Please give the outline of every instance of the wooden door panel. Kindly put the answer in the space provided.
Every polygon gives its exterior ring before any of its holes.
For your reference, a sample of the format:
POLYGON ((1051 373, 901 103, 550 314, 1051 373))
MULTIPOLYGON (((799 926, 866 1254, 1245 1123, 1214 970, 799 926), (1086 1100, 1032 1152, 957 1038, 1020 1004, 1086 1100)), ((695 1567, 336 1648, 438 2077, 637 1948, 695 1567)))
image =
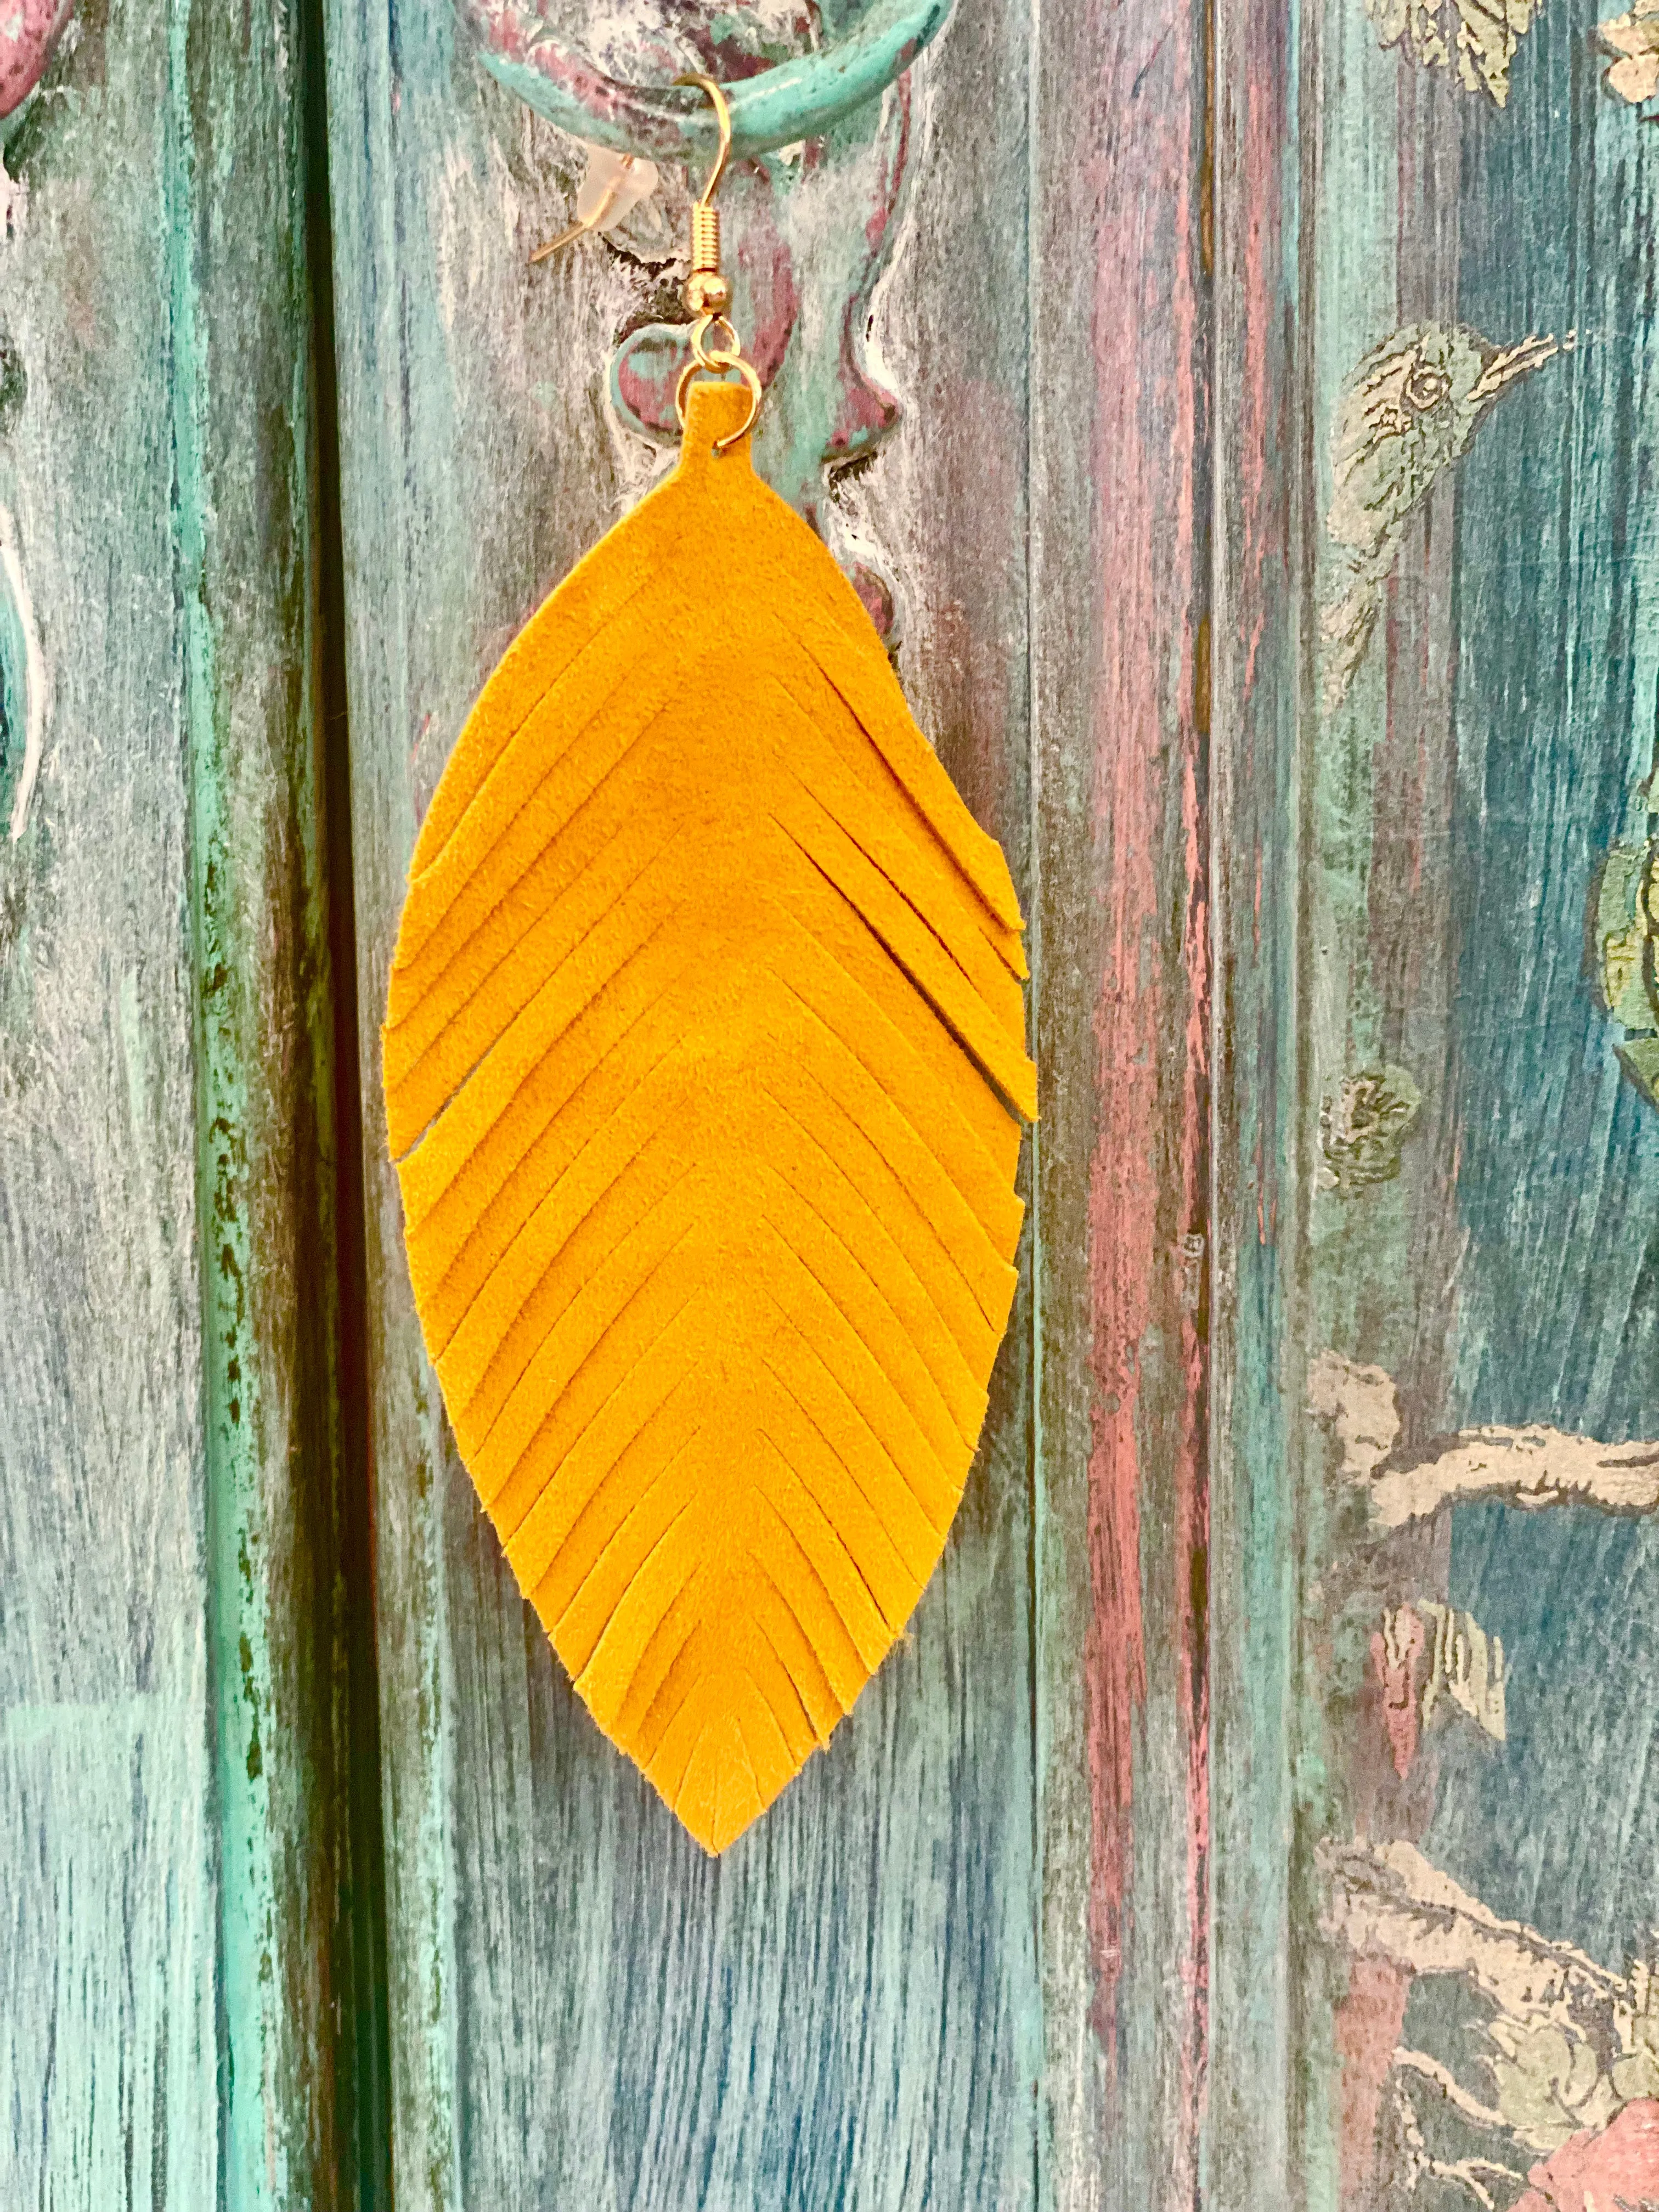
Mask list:
POLYGON ((1039 1339, 1037 1588, 1048 2188, 1057 2207, 1188 2205, 1197 2188, 1206 2069, 1207 1744, 1210 924, 1208 816, 1211 211, 1206 193, 1206 14, 1181 0, 1042 9, 1032 113, 1031 653, 1037 932, 1033 994, 1042 1119, 1036 1132, 1039 1339))
POLYGON ((1645 17, 1324 0, 1311 12, 1148 0, 641 11, 451 0, 137 13, 26 2, 0 79, 0 1488, 7 1512, 0 1739, 7 2203, 335 2203, 474 2206, 1233 2207, 1572 2212, 1659 2202, 1659 1999, 1654 1996, 1659 1073, 1652 100, 1645 17), (1042 1115, 1021 1173, 1031 1218, 984 1443, 944 1561, 902 1642, 832 1745, 720 1862, 705 1860, 576 1700, 476 1505, 420 1345, 380 1119, 378 1023, 412 839, 475 692, 540 598, 669 464, 686 188, 673 120, 651 105, 654 189, 538 269, 582 182, 581 77, 524 45, 537 24, 624 80, 708 62, 751 85, 754 143, 723 195, 742 325, 769 381, 757 461, 847 565, 969 807, 1006 846, 1029 918, 1042 1115), (761 70, 855 38, 861 90, 823 138, 781 145, 761 70), (893 42, 932 41, 892 83, 893 42))
POLYGON ((1607 92, 1591 16, 1462 14, 1469 32, 1442 63, 1424 16, 1330 6, 1297 23, 1224 15, 1219 184, 1223 469, 1217 744, 1224 969, 1219 1237, 1237 1263, 1220 1319, 1216 1767, 1214 2201, 1352 2206, 1637 2203, 1659 2192, 1646 1990, 1655 1905, 1651 1790, 1655 1328, 1651 1203, 1659 1127, 1644 1083, 1644 879, 1654 734, 1648 411, 1650 146, 1630 102, 1607 92))
POLYGON ((0 1492, 5 1499, 0 1585, 1 2202, 57 2206, 329 2205, 358 2197, 349 1686, 350 1510, 337 1383, 333 1065, 306 173, 307 46, 299 10, 22 9, 21 40, 42 41, 7 85, 0 173, 0 1492), (16 96, 62 33, 38 90, 16 96))
MULTIPOLYGON (((410 1309, 393 1179, 380 1147, 375 1032, 414 828, 475 690, 528 612, 665 465, 637 380, 611 371, 618 341, 678 312, 668 286, 685 218, 680 169, 617 230, 532 269, 529 252, 567 226, 581 152, 492 80, 451 0, 427 0, 378 25, 343 7, 331 19, 346 553, 354 590, 351 702, 370 1190, 371 1332, 398 2192, 408 2204, 1036 2203, 1042 2120, 1033 1674, 1030 1295, 1023 1293, 994 1386, 986 1440, 942 1568, 902 1646, 834 1741, 739 1846, 711 1864, 592 1726, 514 1584, 447 1437, 410 1309)), ((1029 887, 1024 19, 995 7, 960 20, 901 88, 868 104, 815 149, 738 167, 723 196, 742 325, 775 372, 757 441, 757 465, 823 529, 893 634, 910 697, 967 797, 1029 887)))

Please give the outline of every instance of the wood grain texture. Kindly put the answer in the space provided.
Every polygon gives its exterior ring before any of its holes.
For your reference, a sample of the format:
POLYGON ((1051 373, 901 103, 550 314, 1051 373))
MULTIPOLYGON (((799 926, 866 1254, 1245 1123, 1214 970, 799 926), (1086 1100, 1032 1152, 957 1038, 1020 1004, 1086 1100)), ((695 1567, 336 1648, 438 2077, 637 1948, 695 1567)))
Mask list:
MULTIPOLYGON (((1659 2004, 1654 1997, 1659 1115, 1631 1040, 1653 1039, 1659 642, 1653 314, 1659 150, 1576 12, 1263 7, 966 0, 926 58, 819 143, 740 166, 726 199, 744 325, 770 377, 759 465, 824 535, 890 637, 910 700, 1028 905, 1042 1118, 1024 1173, 1034 1232, 981 1454, 940 1572, 848 1728, 719 1866, 702 1862, 583 1714, 474 1504, 419 1346, 390 1166, 365 1153, 368 1344, 360 1384, 337 1305, 332 1024, 354 1018, 327 951, 344 906, 327 860, 320 445, 301 129, 311 21, 270 9, 226 26, 180 1, 154 23, 87 5, 39 90, 6 121, 0 302, 0 1231, 5 1593, 0 1780, 10 1863, 0 2081, 15 2113, 7 2202, 325 2203, 384 2194, 361 2095, 365 1783, 385 1809, 395 2187, 404 2206, 1175 2207, 1530 2212, 1659 2199, 1659 2004), (373 1448, 382 1766, 350 1660, 352 1407, 373 1448)), ((583 155, 483 70, 454 0, 412 0, 379 17, 337 0, 326 11, 362 1079, 370 1132, 383 1126, 375 1032, 413 837, 469 705, 525 617, 665 465, 683 179, 537 272, 526 255, 566 222, 583 155)), ((787 8, 694 20, 683 60, 777 61, 804 33, 787 8)), ((618 70, 657 33, 622 11, 598 26, 618 70)))
POLYGON ((0 251, 0 475, 15 629, 0 721, 0 1197, 1 1889, 4 1900, 0 2198, 15 2204, 282 2206, 352 2203, 351 2009, 343 1948, 348 1831, 332 1203, 331 1014, 319 793, 320 732, 301 19, 281 5, 238 15, 185 6, 87 10, 9 139, 0 251))
MULTIPOLYGON (((1215 745, 1219 923, 1215 1686, 1216 1966, 1210 2171, 1215 2203, 1358 2208, 1638 2201, 1659 2191, 1659 2154, 1649 2147, 1642 1959, 1651 1942, 1651 1523, 1638 1486, 1609 1519, 1611 1468, 1654 1428, 1653 1116, 1595 1004, 1583 947, 1601 856, 1646 821, 1654 709, 1647 481, 1652 153, 1625 109, 1599 95, 1587 17, 1540 17, 1513 52, 1505 104, 1377 41, 1360 11, 1332 6, 1304 16, 1223 15, 1218 76, 1219 487, 1215 745), (1455 343, 1491 357, 1530 336, 1559 343, 1479 411, 1455 459, 1427 471, 1402 530, 1377 626, 1339 704, 1320 680, 1342 422, 1396 333, 1425 362, 1455 343), (1612 1994, 1548 2024, 1527 1980, 1565 1948, 1612 1994), (1589 1474, 1552 1484, 1485 1461, 1497 1447, 1589 1474), (1356 1122, 1388 1098, 1407 1102, 1387 1146, 1356 1122), (1507 1976, 1480 1931, 1501 1925, 1507 1976), (1409 1512, 1377 1506, 1418 1482, 1409 1512)), ((1410 406, 1450 404, 1430 379, 1410 406)))
POLYGON ((1296 738, 1303 690, 1315 679, 1302 635, 1304 511, 1311 445, 1295 342, 1302 276, 1299 209, 1304 84, 1291 13, 1263 5, 1218 14, 1215 58, 1215 539, 1211 753, 1215 951, 1211 1620, 1212 1815, 1210 2058, 1204 2161, 1206 2201, 1221 2209, 1290 2202, 1288 2015, 1291 1942, 1286 1873, 1291 1840, 1289 1715, 1293 1584, 1285 1508, 1299 1429, 1285 1381, 1286 1328, 1296 1308, 1298 1104, 1294 1047, 1299 805, 1296 738))
MULTIPOLYGON (((1029 1304, 1022 1302, 994 1390, 988 1437, 943 1566, 898 1651, 831 1747, 718 1866, 705 1863, 583 1715, 477 1512, 418 1349, 389 1168, 370 1165, 371 1355, 391 1938, 396 2185, 402 2205, 1023 2204, 1036 2202, 1041 2050, 1033 1828, 1029 1304)), ((483 74, 447 0, 427 0, 378 22, 343 6, 331 16, 331 82, 362 1006, 379 1009, 415 824, 475 690, 528 611, 649 479, 652 449, 614 424, 605 406, 606 353, 628 319, 662 315, 667 270, 594 243, 535 273, 527 251, 561 227, 577 175, 573 149, 483 74)), ((1021 21, 991 9, 965 14, 914 74, 912 231, 874 301, 875 337, 912 412, 870 473, 825 500, 817 459, 834 440, 848 238, 881 203, 882 138, 868 117, 829 142, 840 180, 804 231, 803 369, 780 385, 757 441, 761 470, 819 502, 832 543, 875 540, 897 587, 901 665, 916 714, 1021 878, 1027 864, 1023 198, 1004 195, 1024 166, 1021 21), (814 290, 819 252, 835 280, 814 290)), ((373 1127, 379 1073, 369 1046, 363 1071, 373 1127)), ((765 173, 782 199, 791 172, 781 161, 765 173)))
POLYGON ((1127 8, 1044 9, 1037 54, 1032 258, 1033 636, 1040 1061, 1045 1078, 1038 1149, 1039 1669, 1047 2102, 1055 2205, 1139 2207, 1194 2202, 1206 2061, 1207 1801, 1208 855, 1209 237, 1206 20, 1202 9, 1155 1, 1127 8))

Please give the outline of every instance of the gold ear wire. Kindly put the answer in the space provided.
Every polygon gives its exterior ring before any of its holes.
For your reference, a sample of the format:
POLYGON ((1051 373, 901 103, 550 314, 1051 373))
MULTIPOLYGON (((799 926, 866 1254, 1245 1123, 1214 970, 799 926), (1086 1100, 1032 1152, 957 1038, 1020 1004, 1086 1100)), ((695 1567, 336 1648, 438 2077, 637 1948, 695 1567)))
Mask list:
POLYGON ((528 258, 532 265, 538 265, 580 237, 602 226, 618 195, 624 170, 613 179, 607 186, 593 212, 532 252, 528 258))
POLYGON ((734 369, 749 386, 751 404, 740 428, 715 441, 715 453, 725 452, 751 428, 761 405, 762 388, 757 372, 742 356, 741 342, 727 317, 733 295, 722 267, 720 215, 712 199, 726 172, 732 143, 730 110, 723 88, 714 79, 701 73, 686 73, 675 79, 676 84, 702 88, 713 105, 720 140, 714 164, 691 208, 690 269, 682 290, 685 303, 694 318, 691 337, 692 357, 680 375, 676 393, 676 410, 684 429, 685 391, 699 369, 720 377, 734 369), (716 343, 708 343, 712 331, 716 343))
POLYGON ((618 156, 617 166, 591 213, 575 222, 558 235, 535 249, 529 256, 530 265, 538 265, 579 239, 603 227, 634 170, 640 166, 641 157, 632 154, 618 156))
POLYGON ((700 206, 711 207, 714 196, 722 179, 729 160, 732 143, 732 129, 729 106, 722 87, 714 78, 701 73, 687 72, 673 80, 677 86, 702 88, 714 107, 720 136, 720 144, 715 164, 697 198, 700 206))
POLYGON ((710 76, 690 72, 676 79, 676 84, 700 88, 713 104, 720 134, 720 144, 714 164, 691 208, 691 266, 683 289, 685 302, 694 317, 723 317, 731 305, 732 289, 721 266, 720 217, 713 200, 728 165, 732 140, 730 112, 722 87, 710 76))

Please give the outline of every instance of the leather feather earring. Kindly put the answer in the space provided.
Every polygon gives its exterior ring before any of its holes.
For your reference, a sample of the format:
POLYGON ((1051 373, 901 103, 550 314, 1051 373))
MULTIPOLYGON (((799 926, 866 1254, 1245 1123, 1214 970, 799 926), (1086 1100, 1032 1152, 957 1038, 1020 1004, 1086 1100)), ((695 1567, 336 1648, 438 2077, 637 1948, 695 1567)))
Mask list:
POLYGON ((678 392, 684 437, 678 467, 553 592, 489 678, 448 763, 416 843, 383 1026, 385 1090, 416 1306, 461 1453, 519 1579, 594 1717, 708 1850, 721 1851, 770 1803, 840 1721, 903 1628, 939 1557, 974 1455, 1015 1284, 1020 1119, 1036 1115, 1036 1074, 1025 1051, 1020 913, 1001 849, 976 826, 910 714, 871 619, 822 542, 752 471, 749 438, 763 394, 730 322, 714 197, 731 142, 720 88, 699 77, 721 125, 721 157, 693 212, 690 357, 678 392))

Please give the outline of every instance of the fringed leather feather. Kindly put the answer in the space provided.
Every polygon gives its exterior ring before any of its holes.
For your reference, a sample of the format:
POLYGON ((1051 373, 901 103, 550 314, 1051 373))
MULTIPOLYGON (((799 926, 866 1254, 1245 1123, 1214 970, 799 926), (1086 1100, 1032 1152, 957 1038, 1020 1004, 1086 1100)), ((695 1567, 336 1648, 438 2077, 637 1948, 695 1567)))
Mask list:
POLYGON ((747 438, 716 453, 748 406, 741 386, 695 385, 680 465, 550 596, 489 678, 454 750, 416 845, 383 1030, 386 1097, 416 1304, 461 1452, 517 1577, 594 1716, 708 1850, 721 1851, 771 1802, 848 1711, 905 1625, 937 1562, 969 1473, 1014 1287, 1019 1118, 1036 1115, 1035 1072, 1025 1053, 1020 915, 1001 849, 976 826, 914 722, 871 621, 824 546, 752 472, 747 438))

